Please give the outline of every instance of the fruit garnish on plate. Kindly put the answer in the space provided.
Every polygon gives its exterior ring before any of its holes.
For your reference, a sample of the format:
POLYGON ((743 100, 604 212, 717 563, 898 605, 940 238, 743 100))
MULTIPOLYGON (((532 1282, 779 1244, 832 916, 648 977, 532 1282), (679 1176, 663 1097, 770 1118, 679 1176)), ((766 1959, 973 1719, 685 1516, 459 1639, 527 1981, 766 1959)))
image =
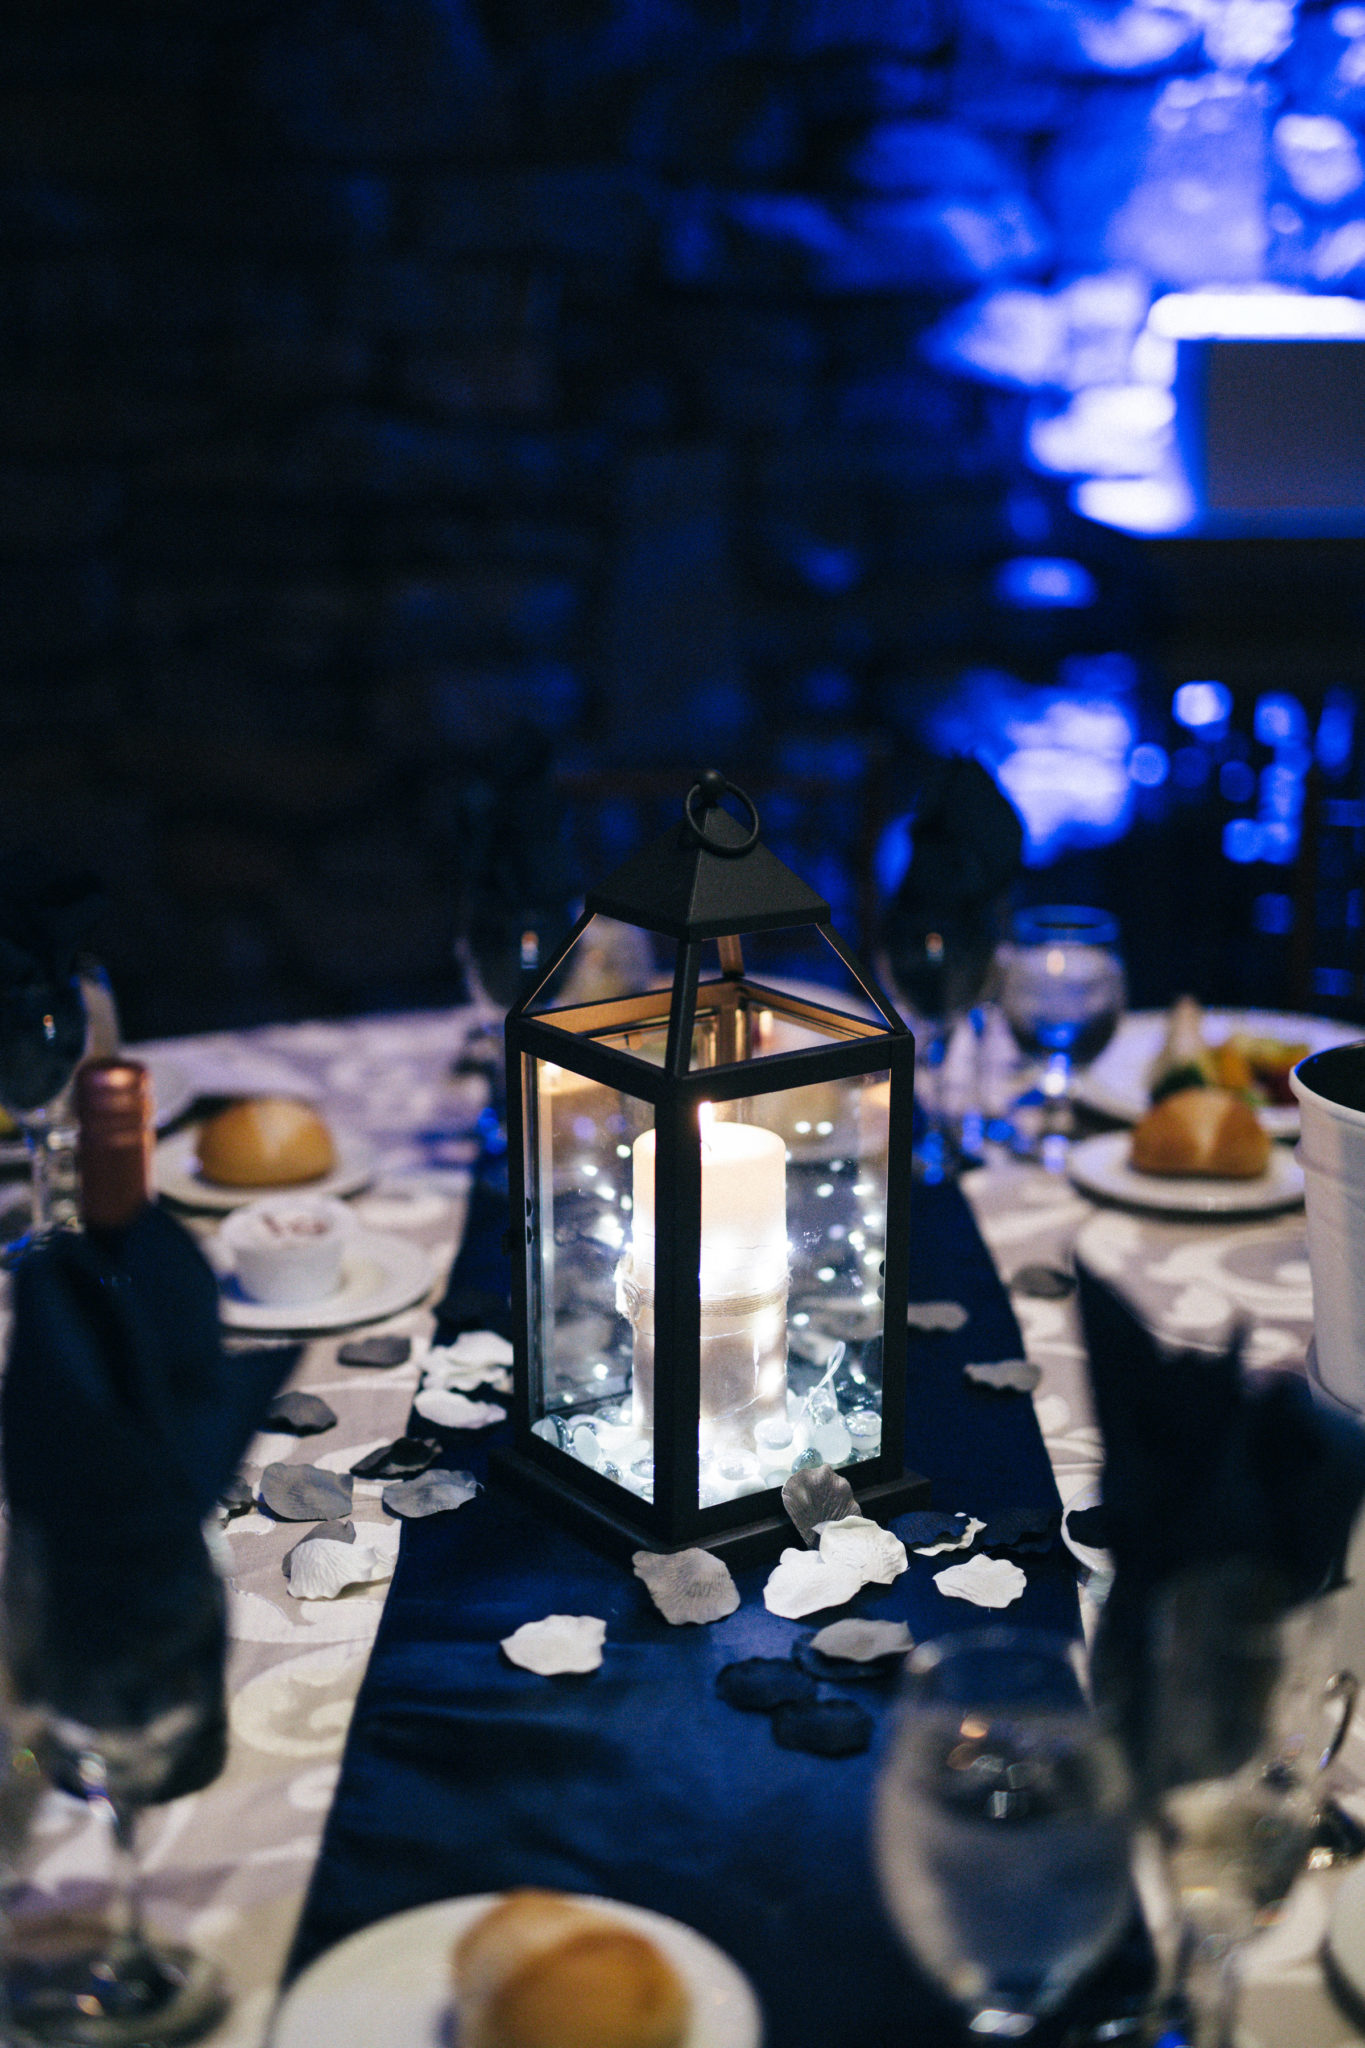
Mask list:
POLYGON ((1204 1011, 1195 998, 1182 995, 1170 1010, 1164 1043, 1148 1070, 1147 1083, 1152 1104, 1189 1087, 1209 1086, 1234 1090, 1255 1106, 1288 1106, 1294 1101, 1288 1078, 1294 1066, 1311 1052, 1307 1042, 1285 1040, 1236 1030, 1218 1044, 1210 1044, 1204 1037, 1204 1011))

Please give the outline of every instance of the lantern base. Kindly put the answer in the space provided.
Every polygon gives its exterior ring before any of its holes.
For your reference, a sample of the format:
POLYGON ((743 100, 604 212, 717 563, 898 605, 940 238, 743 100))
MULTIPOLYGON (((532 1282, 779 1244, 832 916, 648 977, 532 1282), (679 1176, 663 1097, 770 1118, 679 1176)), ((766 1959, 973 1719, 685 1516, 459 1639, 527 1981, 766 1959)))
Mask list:
MULTIPOLYGON (((588 1500, 538 1463, 510 1447, 495 1447, 489 1453, 490 1471, 513 1489, 529 1495, 564 1522, 576 1535, 625 1563, 640 1549, 666 1552, 694 1547, 705 1548, 736 1569, 775 1561, 783 1550, 800 1541, 786 1512, 762 1516, 730 1528, 669 1543, 642 1533, 635 1524, 603 1504, 588 1500)), ((855 1467, 842 1470, 854 1490, 860 1510, 871 1519, 881 1520, 931 1505, 931 1482, 913 1471, 858 1485, 855 1467)))

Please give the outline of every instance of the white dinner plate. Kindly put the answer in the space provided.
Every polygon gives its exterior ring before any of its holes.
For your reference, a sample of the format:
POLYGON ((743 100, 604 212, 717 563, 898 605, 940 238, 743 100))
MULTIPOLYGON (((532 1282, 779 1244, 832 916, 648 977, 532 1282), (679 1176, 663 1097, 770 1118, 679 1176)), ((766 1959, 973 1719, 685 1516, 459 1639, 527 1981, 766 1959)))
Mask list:
MULTIPOLYGON (((318 1957, 283 1995, 269 2034, 270 2048, 395 2048, 435 2048, 453 2038, 448 2023, 452 2005, 451 1946, 501 1895, 485 1894, 445 1900, 389 1917, 358 1931, 318 1957)), ((757 2001, 746 1977, 729 1957, 693 1929, 669 1917, 628 1904, 602 1899, 584 1898, 655 1942, 688 1986, 694 2012, 683 2048, 760 2048, 761 2020, 757 2001)))
POLYGON ((1131 1207, 1174 1215, 1222 1218, 1263 1214, 1295 1206, 1303 1201, 1303 1173, 1296 1159, 1285 1147, 1274 1146, 1265 1172, 1251 1179, 1238 1179, 1192 1176, 1164 1176, 1138 1171, 1129 1164, 1131 1134, 1125 1130, 1098 1135, 1071 1146, 1068 1161, 1069 1177, 1083 1192, 1131 1207))
POLYGON ((330 1294, 315 1301, 281 1304, 260 1303, 242 1294, 221 1249, 212 1241, 206 1249, 220 1277, 220 1318, 229 1327, 250 1331, 321 1332, 385 1318, 421 1299, 433 1282, 432 1261, 426 1249, 408 1240, 380 1232, 357 1230, 348 1238, 338 1285, 330 1294))
MULTIPOLYGON (((1168 1011, 1136 1011, 1125 1016, 1108 1046, 1073 1082, 1074 1099, 1102 1114, 1132 1123, 1151 1107, 1147 1075, 1165 1040, 1169 1016, 1168 1011)), ((1203 1035, 1209 1045, 1220 1044, 1236 1030, 1289 1043, 1306 1043, 1312 1053, 1361 1038, 1360 1027, 1312 1016, 1256 1010, 1211 1009, 1204 1013, 1203 1035)), ((1293 1137, 1299 1130, 1298 1102, 1287 1105, 1267 1105, 1257 1110, 1263 1124, 1277 1138, 1293 1137)))
POLYGON ((231 1187, 210 1182, 199 1171, 196 1154, 198 1131, 192 1126, 163 1141, 156 1149, 155 1169, 157 1192, 185 1206, 222 1214, 265 1195, 295 1193, 341 1197, 358 1191, 374 1177, 377 1153, 368 1140, 356 1133, 331 1128, 337 1163, 333 1171, 316 1179, 286 1186, 231 1187))

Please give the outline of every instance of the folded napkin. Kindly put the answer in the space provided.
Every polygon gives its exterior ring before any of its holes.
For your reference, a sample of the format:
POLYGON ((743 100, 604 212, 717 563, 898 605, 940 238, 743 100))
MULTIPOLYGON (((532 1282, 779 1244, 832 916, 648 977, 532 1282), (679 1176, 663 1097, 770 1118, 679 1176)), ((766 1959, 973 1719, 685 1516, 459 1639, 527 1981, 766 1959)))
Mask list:
MULTIPOLYGON (((115 1240, 65 1233, 21 1262, 16 1272, 9 1359, 0 1402, 3 1474, 11 1527, 5 1574, 6 1653, 17 1694, 96 1727, 140 1727, 191 1694, 200 1709, 221 1719, 224 1599, 203 1540, 202 1527, 298 1353, 287 1349, 224 1356, 219 1332, 217 1286, 211 1270, 188 1233, 163 1210, 150 1206, 115 1240)), ((221 1742, 195 1767, 205 1783, 221 1762, 221 1742)), ((166 1797, 190 1788, 176 1781, 166 1797)))
POLYGON ((1314 1405, 1307 1383, 1289 1373, 1244 1373, 1239 1336, 1220 1354, 1163 1351, 1130 1307, 1092 1273, 1078 1268, 1079 1300, 1096 1414, 1106 1450, 1102 1491, 1103 1529, 1095 1534, 1112 1552, 1116 1572, 1095 1645, 1096 1683, 1117 1706, 1135 1743, 1141 1742, 1150 1633, 1158 1608, 1177 1584, 1188 1590, 1201 1572, 1210 1587, 1255 1584, 1264 1621, 1338 1584, 1353 1521, 1365 1492, 1365 1430, 1314 1405))

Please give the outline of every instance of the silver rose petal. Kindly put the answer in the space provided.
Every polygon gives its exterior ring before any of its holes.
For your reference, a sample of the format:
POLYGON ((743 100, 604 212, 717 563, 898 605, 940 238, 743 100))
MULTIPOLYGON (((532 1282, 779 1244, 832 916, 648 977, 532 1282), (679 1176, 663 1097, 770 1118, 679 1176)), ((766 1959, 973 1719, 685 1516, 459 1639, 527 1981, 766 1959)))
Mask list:
POLYGON ((907 1307, 907 1322, 909 1327, 925 1331, 955 1332, 965 1326, 969 1318, 968 1310, 960 1303, 951 1300, 910 1302, 907 1307))
POLYGON ((506 1420, 506 1410, 498 1404, 473 1401, 461 1392, 435 1388, 417 1394, 413 1407, 425 1419, 441 1427, 478 1430, 506 1420))
POLYGON ((793 1472, 782 1485, 781 1494, 784 1508, 807 1546, 813 1549, 819 1544, 819 1525, 838 1520, 856 1511, 856 1498, 848 1481, 826 1463, 793 1472))
POLYGON ((822 1525, 819 1535, 819 1555, 827 1563, 844 1567, 857 1572, 862 1583, 890 1584, 909 1567, 906 1547, 893 1532, 858 1514, 852 1514, 822 1525))
POLYGON ((1011 1390, 1028 1393, 1034 1391, 1041 1379, 1041 1370, 1036 1364, 1021 1358, 1008 1360, 966 1364, 963 1368, 964 1374, 970 1380, 1000 1390, 1011 1390))
POLYGON ((326 1537, 310 1537, 290 1552, 288 1582, 289 1595, 297 1599, 332 1599, 352 1585, 391 1578, 394 1567, 394 1561, 361 1542, 349 1543, 326 1537))
POLYGON ((457 1509, 473 1499, 479 1488, 479 1483, 469 1472, 431 1469, 409 1479, 392 1483, 384 1487, 381 1497, 384 1508, 390 1513, 406 1518, 420 1518, 457 1509))
POLYGON ((265 1466, 259 1484, 260 1500, 276 1518, 287 1520, 322 1521, 344 1518, 352 1510, 353 1482, 350 1474, 338 1474, 313 1465, 276 1462, 265 1466))
POLYGON ((942 1593, 986 1608, 1004 1608, 1020 1597, 1028 1583, 1022 1569, 1006 1559, 977 1556, 957 1565, 948 1567, 934 1574, 934 1581, 942 1593))
POLYGON ((860 1663, 873 1661, 892 1654, 908 1652, 913 1646, 913 1639, 905 1622, 890 1622, 850 1617, 825 1626, 811 1638, 811 1648, 826 1656, 860 1663))
POLYGON ((856 1595, 862 1584, 859 1574, 848 1566, 829 1563, 816 1552, 791 1548, 783 1551, 764 1588, 764 1605, 770 1612, 786 1618, 797 1619, 822 1609, 844 1605, 856 1595))
POLYGON ((590 1672, 601 1666, 606 1630, 605 1620, 592 1616, 572 1616, 552 1614, 540 1620, 523 1624, 501 1643, 501 1647, 511 1662, 538 1675, 553 1675, 590 1672))
POLYGON ((632 1554, 633 1571, 644 1583, 656 1608, 669 1624, 707 1623, 726 1617, 737 1609, 740 1603, 739 1590, 723 1561, 704 1549, 692 1548, 669 1554, 641 1550, 632 1554))

